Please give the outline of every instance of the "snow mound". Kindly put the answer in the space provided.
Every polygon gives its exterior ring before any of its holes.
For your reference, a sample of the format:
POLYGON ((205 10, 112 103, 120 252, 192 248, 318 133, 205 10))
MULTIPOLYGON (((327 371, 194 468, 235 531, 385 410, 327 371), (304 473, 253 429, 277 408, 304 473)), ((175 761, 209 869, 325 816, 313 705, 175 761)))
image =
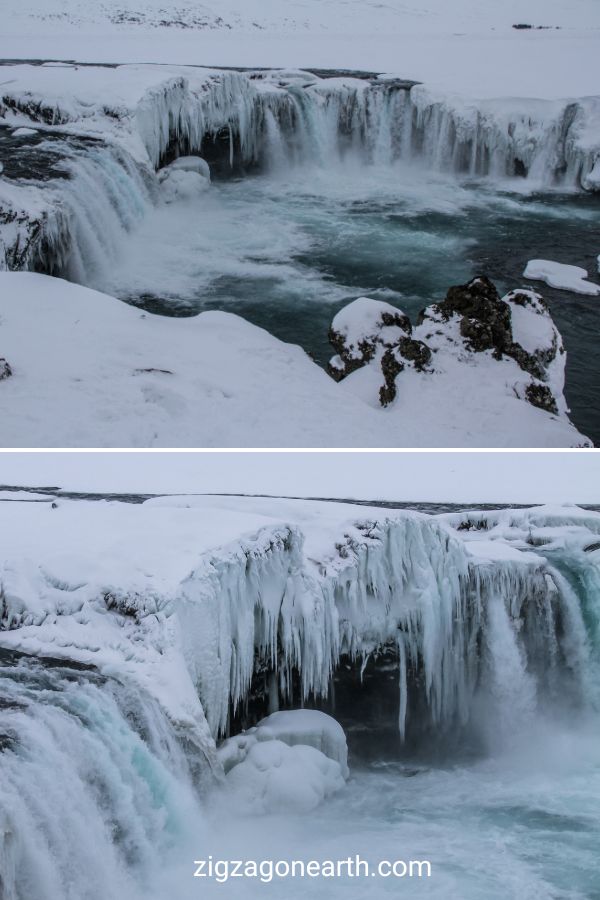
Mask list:
POLYGON ((524 278, 543 281, 552 287, 576 293, 593 296, 600 295, 600 285, 587 281, 588 273, 586 269, 576 266, 558 263, 550 260, 537 259, 529 261, 524 272, 524 278))
POLYGON ((305 744, 289 746, 278 739, 266 742, 257 742, 251 745, 244 760, 230 770, 226 777, 227 786, 234 794, 236 806, 247 814, 290 813, 308 813, 315 809, 326 799, 343 788, 345 781, 340 765, 313 747, 305 744))
POLYGON ((342 727, 334 718, 319 710, 301 709, 278 711, 263 719, 253 728, 249 729, 241 735, 225 741, 218 753, 226 771, 243 761, 254 742, 279 741, 291 747, 302 745, 312 747, 339 764, 340 770, 346 779, 349 775, 347 762, 348 752, 345 734, 342 727))
POLYGON ((209 184, 208 180, 195 172, 181 171, 174 171, 161 179, 162 191, 161 197, 165 203, 180 202, 193 202, 208 189, 209 184))
POLYGON ((391 347, 410 335, 412 327, 409 319, 402 311, 388 303, 365 297, 361 297, 353 301, 337 313, 332 322, 329 338, 337 353, 330 362, 329 367, 330 374, 337 380, 372 359, 378 347, 391 347))
POLYGON ((159 172, 159 182, 162 188, 161 195, 164 202, 168 203, 184 201, 191 202, 195 200, 210 187, 210 170, 207 163, 199 157, 188 157, 177 160, 159 172))

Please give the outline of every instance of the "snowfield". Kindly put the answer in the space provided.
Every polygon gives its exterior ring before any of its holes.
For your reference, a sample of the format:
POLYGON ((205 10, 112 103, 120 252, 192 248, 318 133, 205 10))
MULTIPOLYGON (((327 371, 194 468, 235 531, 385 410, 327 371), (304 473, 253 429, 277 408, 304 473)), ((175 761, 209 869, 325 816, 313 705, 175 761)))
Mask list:
POLYGON ((498 306, 502 310, 516 307, 514 338, 539 355, 525 357, 526 370, 510 355, 497 360, 486 336, 478 351, 468 349, 485 324, 431 307, 430 315, 398 353, 375 336, 372 357, 338 385, 298 347, 285 344, 239 317, 223 312, 206 312, 191 318, 168 318, 145 313, 102 294, 45 275, 0 272, 1 352, 11 371, 0 382, 0 415, 3 446, 135 447, 218 446, 573 446, 587 443, 569 422, 563 397, 564 351, 547 312, 524 292, 522 301, 498 306), (430 335, 431 352, 424 368, 414 354, 430 335), (384 384, 388 393, 386 408, 380 406, 384 384))
POLYGON ((492 0, 425 0, 415 3, 393 0, 385 4, 370 0, 206 0, 201 4, 186 0, 170 5, 156 0, 138 5, 130 0, 92 4, 77 0, 27 0, 23 3, 10 0, 4 4, 0 55, 8 59, 76 59, 83 62, 149 62, 196 65, 295 68, 318 67, 390 72, 451 91, 482 97, 579 97, 597 93, 597 64, 600 12, 594 0, 513 0, 500 4, 492 0), (532 25, 531 29, 515 30, 514 25, 532 25))

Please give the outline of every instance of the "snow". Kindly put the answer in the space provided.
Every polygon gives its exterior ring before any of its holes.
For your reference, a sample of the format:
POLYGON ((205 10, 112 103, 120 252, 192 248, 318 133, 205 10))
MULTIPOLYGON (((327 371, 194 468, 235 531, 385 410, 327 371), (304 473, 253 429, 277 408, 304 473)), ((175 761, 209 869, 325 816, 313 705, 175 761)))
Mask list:
POLYGON ((375 365, 366 366, 336 385, 300 348, 285 344, 238 317, 224 312, 207 312, 187 319, 159 317, 130 307, 113 298, 60 280, 36 274, 1 272, 0 277, 0 315, 2 319, 2 351, 14 374, 0 383, 0 407, 4 446, 220 447, 235 446, 309 447, 484 446, 575 446, 586 442, 568 421, 562 397, 562 358, 551 373, 553 390, 561 405, 556 417, 518 398, 518 385, 529 381, 512 360, 494 361, 489 354, 464 354, 459 339, 448 334, 448 350, 440 344, 434 375, 407 369, 400 377, 402 392, 391 408, 380 409, 377 398, 382 375, 375 365))
POLYGON ((167 167, 165 168, 170 171, 182 169, 182 170, 195 172, 210 181, 210 168, 207 162, 200 157, 194 156, 187 156, 177 159, 167 167))
POLYGON ((190 203, 196 201, 209 187, 210 181, 198 171, 171 165, 162 170, 160 178, 161 188, 161 199, 166 203, 186 202, 190 203))
MULTIPOLYGON (((354 300, 337 313, 332 322, 331 328, 343 338, 347 349, 348 356, 352 358, 360 358, 361 354, 359 344, 364 343, 373 344, 380 341, 384 346, 391 346, 401 338, 407 336, 409 332, 398 323, 402 319, 403 315, 399 309, 387 303, 369 298, 362 297, 354 300)), ((332 363, 337 369, 337 362, 332 363)))
POLYGON ((233 795, 233 802, 240 813, 248 815, 258 815, 272 813, 308 813, 314 810, 325 800, 343 788, 346 783, 339 764, 311 746, 304 744, 290 746, 278 740, 254 743, 250 746, 244 759, 230 770, 226 778, 226 786, 233 795))
MULTIPOLYGON (((176 728, 186 728, 215 772, 223 771, 213 740, 225 731, 230 705, 239 706, 251 685, 255 654, 276 670, 280 699, 288 697, 293 670, 299 673, 302 696, 327 694, 333 670, 342 654, 364 661, 385 644, 397 643, 401 660, 400 733, 409 725, 406 686, 407 666, 422 669, 427 715, 436 727, 468 717, 479 673, 465 663, 466 648, 486 636, 488 603, 501 603, 516 621, 527 611, 526 627, 543 634, 559 612, 574 678, 583 666, 587 651, 576 600, 567 582, 535 545, 565 550, 587 567, 595 564, 584 551, 600 534, 600 515, 568 506, 435 516, 339 504, 259 498, 165 497, 140 504, 59 500, 56 507, 40 502, 0 502, 0 587, 3 599, 1 647, 94 665, 101 672, 135 684, 158 703, 176 728), (465 521, 473 521, 478 527, 465 531, 465 521)), ((328 754, 342 776, 345 770, 343 737, 335 723, 309 712, 270 716, 251 736, 258 743, 307 741, 314 752, 328 754)), ((293 765, 302 757, 281 750, 281 766, 293 765)), ((504 642, 521 640, 509 624, 504 642)), ((245 749, 236 745, 227 766, 245 749)))
POLYGON ((543 281, 552 287, 586 295, 595 296, 600 295, 600 285, 588 281, 588 273, 586 269, 577 266, 560 263, 548 260, 538 259, 529 261, 524 273, 524 277, 533 280, 543 281))
POLYGON ((170 6, 155 0, 135 9, 111 0, 102 6, 85 4, 78 0, 29 0, 24 4, 11 0, 4 7, 0 54, 7 59, 72 59, 74 55, 82 62, 131 62, 184 63, 196 65, 298 68, 317 67, 360 69, 397 74, 457 92, 484 97, 570 97, 591 95, 597 91, 596 66, 600 18, 595 0, 578 0, 565 5, 564 0, 514 0, 500 5, 492 0, 459 0, 451 3, 429 0, 417 5, 395 0, 383 5, 375 0, 348 3, 341 0, 259 0, 208 0, 199 8, 189 0, 170 6), (518 31, 511 27, 520 21, 547 28, 518 31))
POLYGON ((342 727, 334 718, 318 710, 301 709, 276 712, 257 723, 255 735, 258 741, 277 740, 290 746, 303 745, 311 746, 339 764, 341 771, 345 778, 349 777, 347 763, 348 753, 345 734, 342 727))
POLYGON ((254 813, 280 812, 284 811, 309 812, 329 796, 341 789, 349 775, 345 734, 341 726, 330 716, 317 710, 298 709, 277 712, 258 722, 256 726, 222 742, 217 754, 227 777, 227 787, 235 793, 235 803, 254 813))
MULTIPOLYGON (((420 503, 521 504, 546 503, 600 503, 600 454, 565 451, 552 453, 506 452, 465 453, 448 451, 436 454, 433 466, 430 451, 402 452, 400 465, 397 452, 344 453, 288 451, 280 453, 212 452, 185 451, 177 453, 175 465, 171 452, 134 452, 111 454, 102 452, 29 454, 7 451, 2 454, 0 470, 2 483, 9 485, 54 485, 63 490, 98 493, 143 494, 215 494, 302 497, 324 497, 420 503)), ((16 493, 9 491, 3 497, 10 500, 16 493)), ((35 495, 24 494, 22 499, 35 499, 35 495)))

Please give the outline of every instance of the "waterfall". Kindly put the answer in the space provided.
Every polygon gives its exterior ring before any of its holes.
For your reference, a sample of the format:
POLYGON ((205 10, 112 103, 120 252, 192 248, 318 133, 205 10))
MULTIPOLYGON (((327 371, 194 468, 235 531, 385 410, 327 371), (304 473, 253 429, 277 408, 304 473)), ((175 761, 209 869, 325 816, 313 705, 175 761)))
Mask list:
POLYGON ((0 897, 4 900, 105 900, 118 897, 141 898, 150 894, 159 859, 163 863, 188 840, 191 828, 199 839, 203 821, 189 761, 160 708, 139 690, 68 663, 58 664, 0 651, 0 897))
MULTIPOLYGON (((358 167, 375 166, 389 168, 389 179, 406 178, 406 163, 461 177, 502 179, 525 178, 537 189, 597 190, 600 185, 600 148, 594 134, 600 103, 595 97, 574 101, 465 101, 391 79, 323 78, 300 72, 222 72, 203 76, 200 82, 166 72, 164 78, 147 90, 131 110, 87 107, 81 120, 51 105, 31 105, 27 97, 7 92, 0 107, 0 116, 17 113, 64 129, 50 133, 71 177, 39 181, 39 190, 48 208, 41 216, 28 195, 37 182, 15 182, 0 210, 0 265, 16 269, 33 268, 94 286, 97 272, 117 255, 124 236, 146 215, 160 195, 155 171, 181 154, 201 154, 220 172, 274 171, 281 174, 294 167, 335 168, 350 160, 358 167), (98 132, 111 136, 106 142, 98 141, 98 132)), ((27 145, 18 146, 21 170, 27 155, 27 145)), ((127 65, 118 69, 127 78, 127 65)))
POLYGON ((263 552, 237 550, 231 558, 207 560, 182 586, 179 614, 183 622, 184 652, 214 736, 225 733, 231 708, 235 710, 249 692, 256 662, 277 672, 282 699, 290 698, 294 671, 299 675, 302 697, 327 696, 332 676, 342 655, 361 663, 388 645, 398 645, 400 661, 400 732, 409 732, 416 709, 438 731, 466 725, 478 712, 483 694, 500 716, 519 717, 518 706, 510 713, 514 696, 524 705, 521 718, 526 720, 526 710, 545 702, 584 703, 584 679, 589 671, 588 642, 580 604, 560 572, 542 558, 487 562, 470 560, 461 543, 433 523, 410 518, 392 523, 374 524, 341 545, 338 557, 329 561, 319 577, 302 564, 302 537, 295 530, 275 535, 263 552))
MULTIPOLYGON (((110 587, 94 556, 70 559, 63 574, 59 557, 52 556, 52 575, 31 554, 31 546, 42 546, 48 505, 28 504, 33 510, 25 553, 16 540, 0 563, 0 681, 0 900, 106 900, 160 896, 158 866, 173 875, 203 841, 204 778, 214 779, 215 740, 229 728, 231 711, 248 697, 259 670, 269 688, 265 702, 275 709, 326 696, 341 660, 363 672, 369 659, 392 649, 398 657, 399 701, 395 716, 400 735, 459 733, 466 726, 485 738, 491 748, 529 730, 539 716, 556 717, 596 708, 599 700, 600 616, 599 516, 529 511, 432 517, 402 512, 376 520, 357 513, 315 537, 297 525, 269 524, 222 548, 201 552, 192 566, 187 546, 183 580, 170 581, 162 574, 118 568, 119 581, 110 587), (35 648, 40 658, 24 654, 23 647, 35 648)), ((158 526, 162 505, 178 507, 177 499, 164 498, 130 509, 122 522, 131 540, 138 514, 158 526)), ((89 504, 91 511, 115 507, 110 540, 120 547, 119 504, 89 504)), ((169 544, 169 571, 179 571, 177 551, 169 544)), ((184 520, 195 535, 193 499, 184 520)), ((96 519, 91 533, 102 537, 96 519)))
POLYGON ((77 283, 94 286, 96 274, 102 271, 106 264, 117 257, 124 235, 135 227, 148 212, 155 198, 156 188, 151 177, 123 150, 117 146, 99 144, 84 152, 76 151, 71 153, 65 164, 71 176, 60 184, 58 202, 69 225, 68 247, 63 251, 59 273, 77 283))

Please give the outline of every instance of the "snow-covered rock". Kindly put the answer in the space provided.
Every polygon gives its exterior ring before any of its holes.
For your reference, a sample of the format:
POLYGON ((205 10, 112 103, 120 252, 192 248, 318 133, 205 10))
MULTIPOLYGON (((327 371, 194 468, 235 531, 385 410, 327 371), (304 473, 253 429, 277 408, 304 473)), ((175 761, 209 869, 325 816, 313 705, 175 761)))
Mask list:
MULTIPOLYGON (((496 377, 516 398, 556 417, 566 416, 568 412, 563 394, 565 354, 561 338, 541 297, 530 290, 512 291, 501 299, 492 283, 484 277, 478 277, 467 284, 451 288, 443 302, 430 306, 421 313, 419 323, 408 338, 387 327, 374 336, 371 320, 377 314, 377 301, 363 301, 365 308, 370 310, 370 317, 356 315, 352 304, 338 314, 332 327, 332 341, 344 365, 337 367, 335 376, 351 391, 366 400, 407 412, 413 401, 420 402, 424 417, 428 395, 436 389, 441 396, 450 388, 454 395, 463 387, 464 397, 453 400, 455 412, 466 402, 470 392, 482 389, 475 386, 475 379, 488 386, 496 377), (352 343, 345 344, 344 335, 334 323, 344 322, 347 315, 352 325, 352 343), (354 348, 364 348, 364 352, 357 352, 354 348)), ((393 321, 392 313, 388 311, 389 321, 393 321)))
POLYGON ((190 155, 180 157, 175 160, 168 166, 163 169, 163 173, 179 170, 197 173, 210 182, 211 174, 209 164, 202 157, 190 155))
POLYGON ((337 352, 329 363, 329 372, 337 381, 371 360, 374 356, 378 347, 387 348, 397 345, 402 339, 408 338, 412 330, 410 320, 401 310, 385 302, 363 297, 355 300, 337 313, 332 322, 328 338, 337 352))
POLYGON ((230 770, 226 778, 226 787, 232 792, 237 809, 246 814, 287 813, 310 813, 326 799, 343 788, 345 781, 340 765, 312 746, 305 744, 289 745, 276 739, 266 742, 256 742, 251 745, 244 759, 230 770))
POLYGON ((256 742, 280 741, 289 746, 303 745, 312 747, 339 764, 341 772, 346 779, 349 774, 347 762, 348 754, 346 739, 343 728, 334 718, 318 710, 304 709, 278 711, 259 721, 257 725, 236 736, 225 741, 219 748, 218 755, 226 773, 245 759, 251 746, 256 742))
POLYGON ((161 194, 163 201, 168 203, 184 201, 189 202, 197 199, 210 187, 210 169, 207 162, 200 157, 191 156, 179 158, 169 165, 164 167, 159 173, 159 180, 162 189, 161 194))
POLYGON ((577 293, 593 296, 600 296, 600 285, 588 281, 588 273, 586 269, 577 266, 559 263, 554 261, 539 259, 529 261, 524 272, 524 277, 530 280, 543 281, 552 287, 577 293))

